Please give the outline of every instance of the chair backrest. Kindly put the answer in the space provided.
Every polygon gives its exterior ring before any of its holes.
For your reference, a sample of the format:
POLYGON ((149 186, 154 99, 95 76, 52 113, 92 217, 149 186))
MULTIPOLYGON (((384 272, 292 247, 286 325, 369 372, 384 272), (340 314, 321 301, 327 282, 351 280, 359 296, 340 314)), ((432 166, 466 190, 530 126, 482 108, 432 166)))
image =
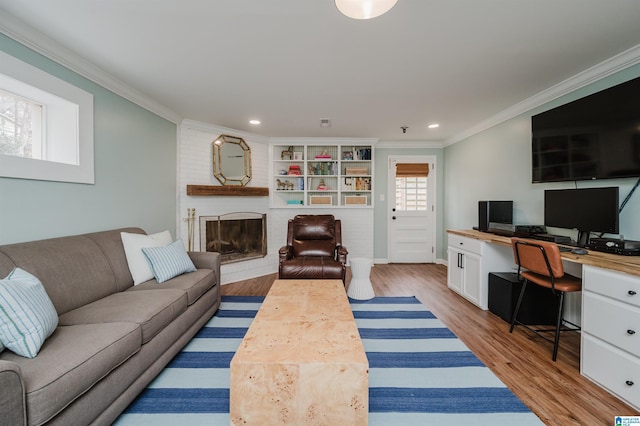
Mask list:
POLYGON ((336 248, 341 245, 341 227, 340 220, 336 220, 333 215, 298 215, 289 221, 288 226, 287 245, 293 247, 293 256, 325 256, 334 257, 336 248))
POLYGON ((514 259, 519 268, 523 268, 535 273, 555 278, 561 278, 564 274, 561 255, 557 244, 549 242, 525 239, 514 237, 511 241, 514 255, 514 259))

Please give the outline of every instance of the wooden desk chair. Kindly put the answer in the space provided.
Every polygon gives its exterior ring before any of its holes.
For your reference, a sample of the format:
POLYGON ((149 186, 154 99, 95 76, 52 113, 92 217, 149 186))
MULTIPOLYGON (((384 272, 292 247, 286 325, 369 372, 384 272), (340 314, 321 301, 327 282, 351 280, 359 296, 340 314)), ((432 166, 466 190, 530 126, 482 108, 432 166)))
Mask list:
POLYGON ((556 362, 560 331, 576 331, 580 329, 577 325, 563 319, 563 311, 564 293, 569 292, 581 291, 582 287, 581 279, 573 276, 564 274, 561 255, 558 246, 554 243, 516 238, 511 238, 515 261, 518 266, 518 276, 523 282, 522 287, 511 322, 510 333, 512 332, 517 322, 547 340, 551 341, 548 337, 539 333, 553 331, 553 329, 534 329, 517 321, 518 313, 528 282, 549 289, 558 297, 558 314, 556 322, 553 355, 552 359, 556 362), (564 323, 573 326, 563 328, 564 323))

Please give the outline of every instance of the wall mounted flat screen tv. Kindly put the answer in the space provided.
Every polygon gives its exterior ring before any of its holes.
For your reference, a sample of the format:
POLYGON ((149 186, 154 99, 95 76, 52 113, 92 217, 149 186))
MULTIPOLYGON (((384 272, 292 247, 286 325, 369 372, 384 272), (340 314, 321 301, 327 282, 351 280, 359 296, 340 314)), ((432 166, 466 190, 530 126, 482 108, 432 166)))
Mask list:
POLYGON ((532 183, 546 182, 620 178, 640 176, 640 77, 604 90, 542 113, 532 116, 532 183))
POLYGON ((578 246, 583 247, 589 243, 589 237, 591 232, 613 234, 619 234, 619 187, 605 187, 603 188, 569 189, 561 190, 544 190, 544 224, 548 227, 552 227, 578 230, 578 246))

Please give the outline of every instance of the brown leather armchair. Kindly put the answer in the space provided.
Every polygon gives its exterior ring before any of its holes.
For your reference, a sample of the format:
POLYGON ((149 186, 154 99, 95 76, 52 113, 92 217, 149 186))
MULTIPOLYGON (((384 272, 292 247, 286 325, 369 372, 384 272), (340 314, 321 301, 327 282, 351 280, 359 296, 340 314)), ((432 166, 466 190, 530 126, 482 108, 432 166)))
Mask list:
POLYGON ((348 251, 342 244, 341 233, 341 221, 335 219, 333 215, 298 215, 289 220, 286 246, 281 247, 279 251, 279 279, 341 279, 344 284, 348 251))

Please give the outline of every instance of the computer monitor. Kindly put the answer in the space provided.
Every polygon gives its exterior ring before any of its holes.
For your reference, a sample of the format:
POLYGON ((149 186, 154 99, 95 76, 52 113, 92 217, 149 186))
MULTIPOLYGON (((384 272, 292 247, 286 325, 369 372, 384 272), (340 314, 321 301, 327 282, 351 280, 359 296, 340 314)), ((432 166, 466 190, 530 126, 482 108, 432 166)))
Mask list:
POLYGON ((619 233, 619 187, 604 187, 602 188, 574 189, 556 190, 545 190, 544 205, 544 226, 578 230, 578 246, 583 247, 588 246, 590 233, 594 232, 614 234, 619 233))

